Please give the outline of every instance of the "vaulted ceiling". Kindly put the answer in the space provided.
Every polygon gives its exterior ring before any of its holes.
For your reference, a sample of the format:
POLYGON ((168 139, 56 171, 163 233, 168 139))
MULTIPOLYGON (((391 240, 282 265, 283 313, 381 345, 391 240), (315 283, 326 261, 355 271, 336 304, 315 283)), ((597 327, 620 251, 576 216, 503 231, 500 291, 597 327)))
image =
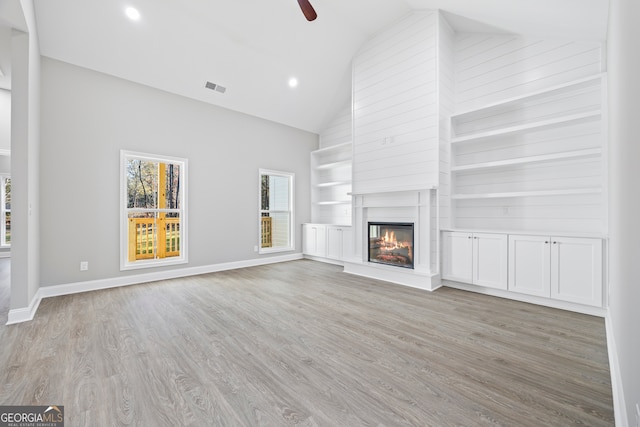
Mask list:
MULTIPOLYGON (((442 9, 454 29, 461 31, 504 33, 575 39, 605 40, 609 0, 310 0, 318 13, 317 21, 307 22, 295 0, 34 0, 37 28, 42 55, 174 93, 316 133, 321 131, 339 110, 348 105, 351 93, 351 60, 361 46, 375 34, 415 9, 442 9), (137 8, 142 16, 137 22, 127 19, 124 9, 131 6, 137 8), (225 86, 226 93, 205 89, 206 81, 225 86), (295 88, 290 88, 287 81, 295 76, 300 84, 295 88)), ((0 67, 9 75, 3 41, 14 18, 0 15, 0 67)), ((0 14, 7 15, 7 3, 18 0, 0 0, 0 14)), ((0 87, 8 87, 6 82, 0 76, 0 87)))

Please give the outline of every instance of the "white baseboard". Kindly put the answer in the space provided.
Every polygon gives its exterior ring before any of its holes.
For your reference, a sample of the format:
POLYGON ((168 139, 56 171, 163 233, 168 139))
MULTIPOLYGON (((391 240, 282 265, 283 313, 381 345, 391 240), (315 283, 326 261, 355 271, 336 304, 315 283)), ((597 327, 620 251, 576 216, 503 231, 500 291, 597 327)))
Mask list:
POLYGON ((457 282, 445 279, 441 282, 444 286, 467 291, 508 299, 554 308, 576 312, 599 317, 605 317, 607 310, 601 307, 595 307, 569 302, 522 294, 510 291, 457 282))
POLYGON ((29 321, 33 319, 42 298, 60 296, 111 288, 191 276, 216 272, 276 263, 297 260, 304 258, 301 253, 225 263, 148 273, 104 279, 42 287, 38 291, 28 307, 9 310, 7 325, 29 321))
POLYGON ((433 291, 441 287, 441 283, 439 274, 429 272, 429 271, 415 269, 408 269, 371 263, 344 261, 344 272, 355 275, 384 281, 429 291, 433 291))
POLYGON ((306 254, 302 256, 306 259, 331 264, 342 266, 344 265, 344 262, 340 260, 336 260, 328 258, 316 256, 306 254))
POLYGON ((615 421, 615 425, 619 427, 629 427, 629 421, 627 417, 627 410, 624 395, 623 385, 621 375, 617 350, 612 320, 608 312, 605 317, 606 334, 611 380, 613 399, 615 421))
POLYGON ((24 322, 33 320, 42 298, 39 294, 40 292, 38 291, 30 303, 28 307, 21 308, 17 309, 11 309, 8 313, 8 320, 6 325, 10 325, 24 322))

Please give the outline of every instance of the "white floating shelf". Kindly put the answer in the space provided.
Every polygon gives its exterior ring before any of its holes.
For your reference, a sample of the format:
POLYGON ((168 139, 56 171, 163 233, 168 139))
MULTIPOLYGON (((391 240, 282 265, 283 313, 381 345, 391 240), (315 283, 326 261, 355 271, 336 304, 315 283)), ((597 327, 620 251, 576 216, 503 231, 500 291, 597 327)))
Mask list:
POLYGON ((499 193, 489 193, 467 194, 453 194, 450 198, 460 200, 499 198, 533 197, 544 196, 574 195, 585 194, 597 194, 602 192, 602 188, 583 188, 579 189, 568 189, 554 190, 532 191, 507 192, 499 193))
POLYGON ((504 136, 534 130, 540 130, 560 125, 564 125, 583 120, 596 118, 601 116, 601 110, 587 112, 569 115, 551 119, 528 123, 520 125, 502 128, 456 137, 451 140, 452 144, 481 141, 488 138, 504 136))
POLYGON ((457 172, 503 167, 517 165, 557 160, 578 159, 576 158, 591 157, 600 155, 602 151, 601 148, 593 148, 591 149, 586 149, 542 155, 516 158, 512 159, 495 161, 489 162, 477 163, 466 165, 452 167, 450 171, 457 172))

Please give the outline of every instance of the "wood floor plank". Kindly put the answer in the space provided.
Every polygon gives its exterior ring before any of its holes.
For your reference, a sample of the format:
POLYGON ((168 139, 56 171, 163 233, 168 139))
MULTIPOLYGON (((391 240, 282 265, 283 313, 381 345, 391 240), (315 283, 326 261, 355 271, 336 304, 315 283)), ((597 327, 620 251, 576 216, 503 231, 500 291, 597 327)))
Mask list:
MULTIPOLYGON (((564 426, 569 425, 610 426, 614 424, 604 319, 446 288, 432 293, 341 273, 341 267, 302 260, 42 300, 37 316, 31 323, 0 327, 0 404, 64 404, 69 426, 164 426, 455 426, 564 426)), ((0 301, 0 316, 6 315, 9 303, 0 301)), ((0 288, 3 267, 0 260, 0 288)))

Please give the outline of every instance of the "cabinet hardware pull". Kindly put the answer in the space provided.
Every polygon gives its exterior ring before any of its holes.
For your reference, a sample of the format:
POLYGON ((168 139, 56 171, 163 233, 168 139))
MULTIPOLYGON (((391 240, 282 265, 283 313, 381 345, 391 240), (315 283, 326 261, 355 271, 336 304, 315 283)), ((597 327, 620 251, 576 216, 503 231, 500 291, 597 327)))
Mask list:
POLYGON ((545 244, 549 244, 549 241, 545 241, 545 244))

